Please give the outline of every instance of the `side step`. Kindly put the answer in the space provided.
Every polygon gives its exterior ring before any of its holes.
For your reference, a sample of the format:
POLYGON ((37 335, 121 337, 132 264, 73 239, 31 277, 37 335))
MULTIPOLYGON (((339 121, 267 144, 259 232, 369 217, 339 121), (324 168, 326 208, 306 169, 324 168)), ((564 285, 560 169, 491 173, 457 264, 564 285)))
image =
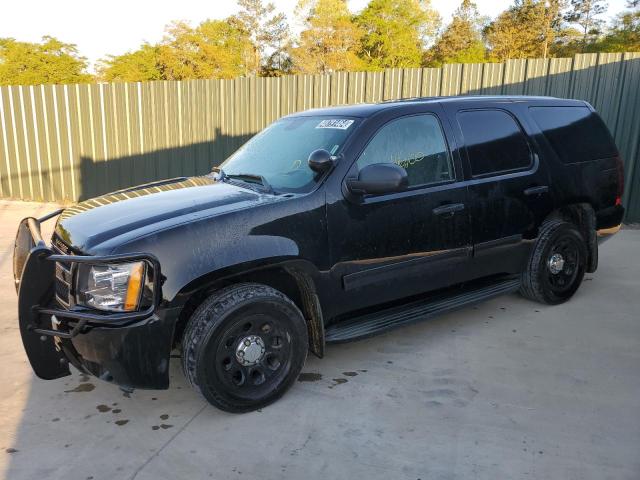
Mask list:
POLYGON ((457 309, 501 295, 517 291, 520 286, 520 279, 509 279, 478 287, 473 287, 463 292, 424 299, 351 318, 329 326, 326 330, 325 339, 327 343, 340 343, 365 338, 402 326, 411 324, 457 309))

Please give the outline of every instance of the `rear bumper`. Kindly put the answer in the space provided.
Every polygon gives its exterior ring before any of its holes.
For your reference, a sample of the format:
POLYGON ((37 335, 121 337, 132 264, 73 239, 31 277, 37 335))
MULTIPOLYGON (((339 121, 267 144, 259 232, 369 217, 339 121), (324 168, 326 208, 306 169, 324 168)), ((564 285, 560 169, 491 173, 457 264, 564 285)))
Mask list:
POLYGON ((618 225, 613 227, 604 228, 597 230, 597 239, 599 244, 603 243, 619 232, 623 224, 618 225))
POLYGON ((620 205, 615 205, 617 206, 607 208, 599 211, 596 213, 597 237, 598 245, 609 239, 614 235, 619 232, 622 226, 622 221, 624 217, 625 209, 620 205))
POLYGON ((85 372, 127 388, 166 389, 169 384, 168 369, 177 309, 160 308, 161 280, 160 266, 155 257, 143 254, 132 254, 112 256, 88 256, 56 255, 43 241, 40 232, 40 222, 53 217, 52 215, 39 220, 32 218, 24 219, 20 224, 14 249, 14 278, 18 292, 19 322, 23 344, 32 367, 37 376, 44 379, 55 379, 70 374, 68 363, 85 372), (154 304, 145 311, 121 313, 105 313, 80 307, 60 308, 55 300, 55 262, 64 262, 72 265, 72 272, 78 263, 97 263, 131 261, 144 260, 152 266, 154 274, 154 304))

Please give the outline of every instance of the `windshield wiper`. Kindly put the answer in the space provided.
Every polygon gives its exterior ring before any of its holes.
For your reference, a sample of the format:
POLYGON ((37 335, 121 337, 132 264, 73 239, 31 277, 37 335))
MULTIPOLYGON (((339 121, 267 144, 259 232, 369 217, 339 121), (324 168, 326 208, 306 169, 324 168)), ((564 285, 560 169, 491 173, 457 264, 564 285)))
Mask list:
POLYGON ((261 185, 268 193, 275 194, 274 190, 264 176, 256 174, 246 173, 240 173, 238 174, 225 174, 226 178, 237 179, 246 183, 257 184, 261 185))
POLYGON ((262 186, 264 190, 271 194, 277 194, 273 188, 264 176, 256 174, 246 173, 231 174, 227 174, 224 170, 218 167, 214 167, 213 170, 214 172, 218 173, 218 179, 221 181, 230 180, 228 179, 238 180, 245 183, 262 186))

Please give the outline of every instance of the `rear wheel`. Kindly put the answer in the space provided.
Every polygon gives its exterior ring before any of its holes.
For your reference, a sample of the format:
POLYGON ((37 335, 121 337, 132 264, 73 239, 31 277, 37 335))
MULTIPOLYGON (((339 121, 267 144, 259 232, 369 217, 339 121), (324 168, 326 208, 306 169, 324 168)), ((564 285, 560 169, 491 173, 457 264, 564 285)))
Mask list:
POLYGON ((190 383, 214 406, 229 412, 246 412, 268 405, 280 397, 298 376, 306 358, 308 341, 306 323, 297 306, 282 293, 268 286, 257 284, 241 284, 226 288, 207 298, 193 314, 186 329, 182 344, 183 348, 182 361, 185 374, 190 383))
POLYGON ((541 226, 539 236, 526 269, 522 275, 522 282, 521 293, 526 297, 546 304, 558 304, 567 301, 578 289, 584 276, 587 258, 587 249, 585 240, 576 226, 570 223, 558 220, 552 220, 545 223, 541 226))

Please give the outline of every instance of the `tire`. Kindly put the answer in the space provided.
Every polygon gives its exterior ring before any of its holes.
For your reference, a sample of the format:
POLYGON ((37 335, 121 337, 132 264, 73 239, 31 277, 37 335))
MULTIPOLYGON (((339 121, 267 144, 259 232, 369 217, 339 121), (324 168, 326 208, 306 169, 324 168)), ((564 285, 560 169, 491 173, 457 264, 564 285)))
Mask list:
POLYGON ((282 293, 266 285, 245 283, 227 287, 208 297, 193 313, 186 327, 182 342, 182 363, 185 376, 194 389, 200 392, 208 402, 222 410, 234 413, 248 412, 264 407, 281 397, 297 378, 304 364, 308 348, 308 340, 306 323, 302 314, 296 305, 282 293))
POLYGON ((577 290, 582 282, 586 268, 588 255, 586 243, 580 231, 574 224, 559 220, 551 220, 545 222, 540 228, 539 235, 525 270, 522 275, 521 294, 525 297, 543 303, 553 305, 562 303, 570 299, 577 290))

